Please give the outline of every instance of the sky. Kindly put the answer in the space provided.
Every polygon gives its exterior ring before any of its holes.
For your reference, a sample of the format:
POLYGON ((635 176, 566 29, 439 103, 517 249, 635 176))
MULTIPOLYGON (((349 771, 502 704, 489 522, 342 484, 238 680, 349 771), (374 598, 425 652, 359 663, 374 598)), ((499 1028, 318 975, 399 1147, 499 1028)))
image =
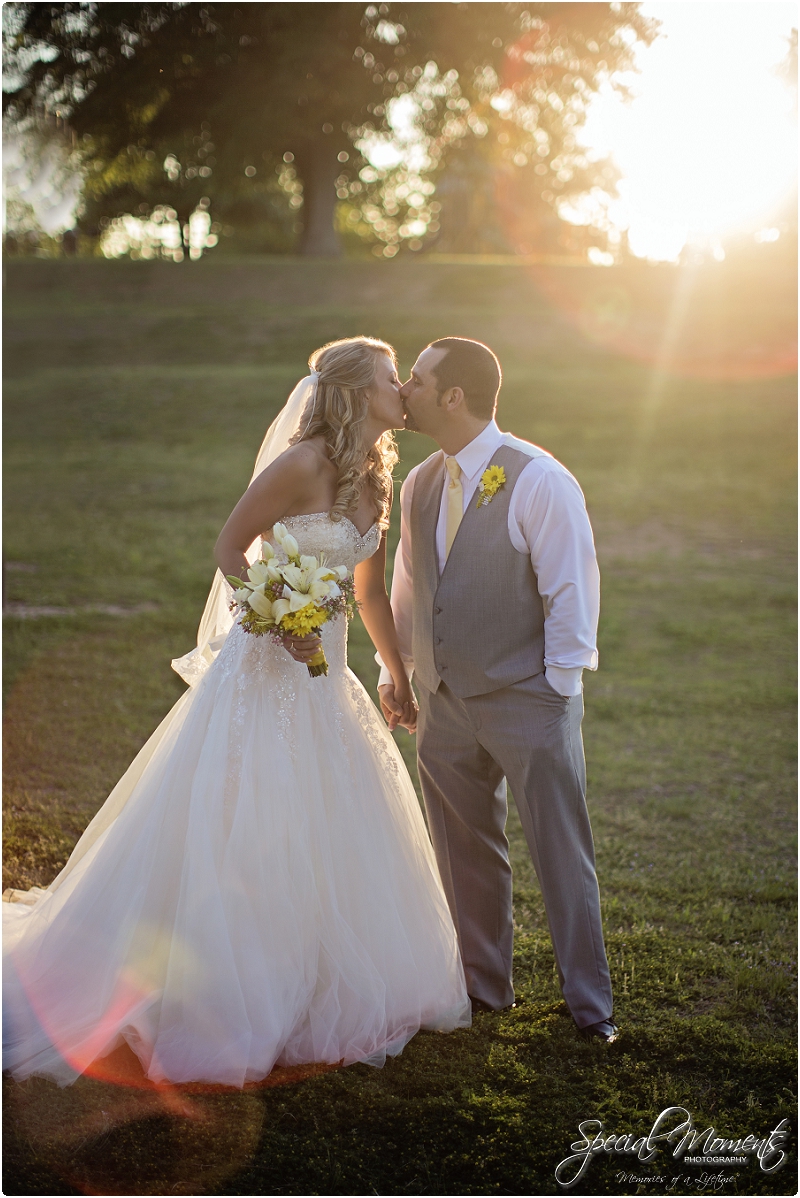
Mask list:
POLYGON ((594 151, 612 154, 623 173, 619 199, 608 213, 616 227, 628 229, 630 247, 637 256, 666 260, 675 259, 686 242, 721 250, 726 236, 737 229, 771 239, 770 218, 795 179, 797 130, 792 118, 790 92, 773 69, 787 54, 789 33, 798 23, 798 5, 786 3, 740 3, 675 0, 643 4, 642 13, 662 21, 661 34, 651 46, 637 49, 639 73, 625 77, 636 96, 628 105, 607 90, 593 101, 581 138, 594 151))

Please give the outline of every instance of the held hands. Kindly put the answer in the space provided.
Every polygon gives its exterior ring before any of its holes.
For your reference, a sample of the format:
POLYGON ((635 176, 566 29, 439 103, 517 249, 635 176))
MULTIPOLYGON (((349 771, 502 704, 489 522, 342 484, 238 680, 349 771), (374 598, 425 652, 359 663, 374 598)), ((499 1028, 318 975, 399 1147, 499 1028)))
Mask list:
POLYGON ((382 685, 378 687, 381 709, 390 731, 394 730, 398 725, 403 727, 413 734, 416 730, 418 708, 415 697, 409 680, 405 677, 399 685, 394 683, 382 685))

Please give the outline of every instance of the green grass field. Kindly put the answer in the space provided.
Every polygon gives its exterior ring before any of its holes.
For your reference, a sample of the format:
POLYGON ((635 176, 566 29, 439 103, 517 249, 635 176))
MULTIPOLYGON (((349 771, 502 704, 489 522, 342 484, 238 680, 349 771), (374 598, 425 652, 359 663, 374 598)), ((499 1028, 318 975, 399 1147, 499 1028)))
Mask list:
MULTIPOLYGON (((582 482, 596 534, 603 581, 599 672, 586 677, 585 735, 592 820, 620 1039, 608 1047, 580 1040, 560 998, 541 898, 514 811, 508 819, 515 873, 517 1011, 477 1017, 473 1029, 446 1037, 422 1034, 380 1072, 361 1065, 277 1089, 193 1096, 180 1111, 137 1093, 84 1079, 63 1092, 41 1079, 6 1087, 5 1194, 551 1194, 560 1192, 554 1173, 586 1119, 599 1119, 608 1133, 646 1135, 663 1108, 679 1104, 722 1137, 766 1136, 784 1117, 792 1121, 786 1167, 680 1165, 662 1148, 648 1165, 629 1155, 600 1156, 573 1194, 687 1194, 703 1187, 727 1194, 793 1194, 796 1190, 795 1088, 794 553, 795 376, 785 373, 792 354, 795 284, 788 269, 717 264, 698 273, 690 293, 672 268, 548 270, 476 263, 231 261, 213 258, 194 264, 22 261, 7 267, 5 440, 6 886, 47 885, 119 775, 184 688, 168 661, 190 649, 213 567, 211 550, 219 528, 245 486, 261 436, 316 346, 334 337, 368 332, 395 343, 405 372, 426 341, 451 333, 482 338, 497 351, 506 371, 498 422, 551 450, 582 482), (20 606, 66 608, 59 616, 20 619, 20 606), (131 609, 126 616, 92 612, 93 604, 131 609)), ((351 628, 351 664, 369 688, 378 673, 359 621, 351 628)), ((431 450, 430 442, 402 433, 400 477, 431 450)), ((414 777, 413 739, 397 736, 414 777)))

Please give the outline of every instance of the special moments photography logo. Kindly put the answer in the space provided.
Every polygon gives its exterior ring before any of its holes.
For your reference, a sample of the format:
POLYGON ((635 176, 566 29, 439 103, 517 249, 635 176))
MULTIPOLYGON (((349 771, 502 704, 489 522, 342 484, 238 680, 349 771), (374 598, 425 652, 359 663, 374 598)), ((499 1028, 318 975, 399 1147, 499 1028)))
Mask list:
MULTIPOLYGON (((584 1120, 577 1127, 583 1139, 570 1145, 572 1154, 560 1161, 555 1170, 555 1176, 559 1185, 566 1189, 573 1187, 586 1173, 593 1159, 601 1154, 636 1155, 641 1163, 648 1164, 655 1159, 660 1144, 673 1146, 671 1156, 685 1165, 744 1165, 755 1156, 762 1171, 771 1174, 781 1169, 787 1157, 784 1147, 788 1137, 787 1119, 782 1119, 772 1131, 762 1137, 750 1133, 737 1138, 720 1138, 713 1126, 697 1131, 691 1113, 682 1106, 671 1106, 661 1112, 647 1135, 638 1136, 630 1132, 606 1134, 602 1122, 597 1119, 584 1120)), ((678 1183, 678 1178, 670 1179, 665 1178, 641 1178, 640 1180, 678 1183)))

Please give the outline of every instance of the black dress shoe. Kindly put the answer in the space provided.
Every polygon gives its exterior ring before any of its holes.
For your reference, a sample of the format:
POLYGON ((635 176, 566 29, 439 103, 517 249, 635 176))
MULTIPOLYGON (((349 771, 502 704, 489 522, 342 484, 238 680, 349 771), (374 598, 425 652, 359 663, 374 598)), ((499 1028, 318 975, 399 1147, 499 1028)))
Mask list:
POLYGON ((517 1003, 513 1002, 502 1008, 494 1008, 480 999, 474 998, 470 996, 472 1011, 473 1016, 482 1013, 499 1013, 511 1010, 516 1009, 517 1003))
POLYGON ((610 1019, 590 1025, 579 1030, 584 1037, 591 1039, 598 1039, 606 1043, 614 1043, 618 1037, 619 1031, 618 1026, 610 1019))

